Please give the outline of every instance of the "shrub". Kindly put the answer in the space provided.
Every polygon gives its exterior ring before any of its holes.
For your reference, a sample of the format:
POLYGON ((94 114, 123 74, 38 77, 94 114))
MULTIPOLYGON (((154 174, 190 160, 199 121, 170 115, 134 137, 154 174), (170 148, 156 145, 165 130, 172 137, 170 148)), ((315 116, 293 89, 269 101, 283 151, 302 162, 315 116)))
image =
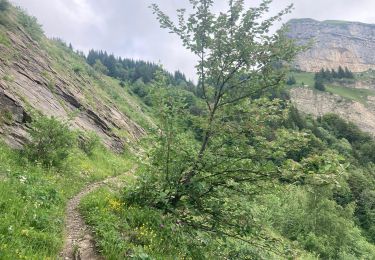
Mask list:
POLYGON ((315 81, 314 88, 320 91, 325 91, 325 87, 323 81, 320 79, 318 79, 315 81))
POLYGON ((42 38, 43 34, 43 30, 40 24, 38 23, 36 18, 28 15, 23 10, 19 10, 18 19, 19 23, 23 26, 26 31, 30 36, 33 40, 38 41, 42 38))
POLYGON ((108 68, 104 65, 103 64, 100 60, 97 59, 95 62, 95 65, 94 63, 93 67, 95 70, 96 71, 101 73, 107 75, 109 71, 108 72, 108 68))
POLYGON ((287 81, 287 83, 286 81, 287 85, 292 85, 296 84, 296 78, 295 80, 294 76, 290 76, 287 81))
POLYGON ((83 71, 82 65, 81 67, 79 64, 75 64, 73 67, 73 69, 74 73, 79 74, 83 71))
POLYGON ((4 75, 2 79, 5 81, 9 82, 13 82, 14 80, 14 76, 12 75, 6 75, 8 74, 4 75))
POLYGON ((100 140, 98 136, 94 133, 89 133, 82 138, 79 143, 79 148, 83 151, 88 155, 91 156, 96 148, 100 145, 100 140))
POLYGON ((42 164, 47 167, 55 166, 59 167, 68 156, 70 151, 74 146, 76 141, 76 137, 69 129, 68 125, 59 121, 53 117, 50 118, 42 116, 35 119, 32 123, 29 132, 31 140, 25 147, 25 152, 29 160, 40 162, 42 164))
POLYGON ((13 121, 13 115, 11 111, 7 109, 3 109, 5 110, 0 110, 0 126, 4 124, 11 124, 13 121))
POLYGON ((141 98, 143 98, 148 95, 148 88, 146 84, 140 79, 134 83, 132 87, 132 91, 138 96, 141 98))

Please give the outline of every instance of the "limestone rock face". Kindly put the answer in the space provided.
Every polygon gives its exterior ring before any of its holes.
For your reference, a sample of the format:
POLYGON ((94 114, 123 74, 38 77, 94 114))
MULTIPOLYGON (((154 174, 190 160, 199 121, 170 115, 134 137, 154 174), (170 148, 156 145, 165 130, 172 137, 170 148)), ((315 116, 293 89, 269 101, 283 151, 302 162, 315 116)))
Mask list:
POLYGON ((45 49, 38 43, 33 40, 20 28, 15 31, 7 31, 1 32, 10 40, 8 45, 0 44, 0 136, 13 147, 21 147, 28 138, 27 131, 27 123, 32 119, 29 111, 38 111, 45 115, 57 117, 61 120, 71 119, 70 124, 73 129, 95 132, 106 146, 116 151, 122 151, 127 142, 135 141, 145 134, 145 130, 132 120, 129 116, 125 114, 109 99, 99 95, 98 90, 93 87, 94 83, 90 77, 71 72, 66 68, 55 69, 55 64, 45 49), (125 132, 126 136, 120 134, 125 132))
POLYGON ((346 120, 354 123, 362 130, 375 136, 375 98, 370 96, 366 105, 354 101, 348 100, 336 95, 325 92, 316 91, 309 88, 300 87, 291 90, 290 92, 291 100, 299 110, 307 114, 310 114, 316 117, 321 116, 325 114, 332 113, 336 114, 346 120))
POLYGON ((298 56, 295 61, 295 67, 303 71, 314 72, 319 71, 321 68, 336 69, 340 66, 347 67, 354 72, 362 72, 371 69, 375 69, 375 24, 367 24, 356 22, 334 21, 325 21, 321 22, 311 19, 293 19, 288 22, 289 31, 288 37, 295 39, 297 43, 305 45, 311 43, 311 48, 298 56))

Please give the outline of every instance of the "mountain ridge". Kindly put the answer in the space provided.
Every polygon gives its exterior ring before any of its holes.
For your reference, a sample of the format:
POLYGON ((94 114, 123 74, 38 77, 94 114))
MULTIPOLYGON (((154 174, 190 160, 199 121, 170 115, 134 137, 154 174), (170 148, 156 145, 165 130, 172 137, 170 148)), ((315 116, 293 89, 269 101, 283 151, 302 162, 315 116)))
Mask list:
POLYGON ((318 72, 321 68, 332 69, 336 69, 340 66, 347 67, 354 72, 363 72, 375 68, 375 55, 372 54, 372 51, 375 47, 375 25, 356 22, 331 20, 319 21, 309 18, 303 18, 301 19, 292 19, 286 24, 289 28, 287 35, 291 39, 295 40, 298 45, 312 45, 307 50, 299 54, 295 60, 294 67, 300 70, 310 72, 318 72))

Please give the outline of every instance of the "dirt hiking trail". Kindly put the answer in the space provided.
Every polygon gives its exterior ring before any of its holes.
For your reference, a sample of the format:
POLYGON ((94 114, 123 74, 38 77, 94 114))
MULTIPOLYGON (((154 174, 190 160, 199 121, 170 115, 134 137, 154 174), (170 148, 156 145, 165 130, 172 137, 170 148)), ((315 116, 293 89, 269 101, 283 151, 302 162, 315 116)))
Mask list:
POLYGON ((137 167, 134 167, 124 174, 114 177, 109 178, 99 182, 93 183, 87 186, 72 198, 68 201, 65 219, 66 219, 66 224, 65 231, 66 235, 64 248, 60 254, 60 259, 67 260, 101 260, 105 258, 100 256, 96 248, 93 234, 89 227, 85 223, 83 218, 79 212, 79 206, 81 199, 90 193, 103 186, 110 184, 120 184, 119 179, 127 175, 134 173, 137 167))

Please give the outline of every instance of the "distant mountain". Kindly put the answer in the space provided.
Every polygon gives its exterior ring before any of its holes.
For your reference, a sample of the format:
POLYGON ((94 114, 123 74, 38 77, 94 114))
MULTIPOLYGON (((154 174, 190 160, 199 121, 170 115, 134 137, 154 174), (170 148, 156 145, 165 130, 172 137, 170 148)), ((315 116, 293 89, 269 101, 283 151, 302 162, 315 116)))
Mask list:
POLYGON ((303 71, 314 72, 318 71, 322 68, 336 69, 340 66, 347 67, 354 72, 361 72, 375 68, 375 25, 356 22, 338 21, 332 20, 322 21, 318 21, 311 19, 293 19, 288 22, 289 29, 288 36, 296 40, 298 44, 307 44, 312 43, 311 48, 297 57, 295 63, 296 68, 303 71))

